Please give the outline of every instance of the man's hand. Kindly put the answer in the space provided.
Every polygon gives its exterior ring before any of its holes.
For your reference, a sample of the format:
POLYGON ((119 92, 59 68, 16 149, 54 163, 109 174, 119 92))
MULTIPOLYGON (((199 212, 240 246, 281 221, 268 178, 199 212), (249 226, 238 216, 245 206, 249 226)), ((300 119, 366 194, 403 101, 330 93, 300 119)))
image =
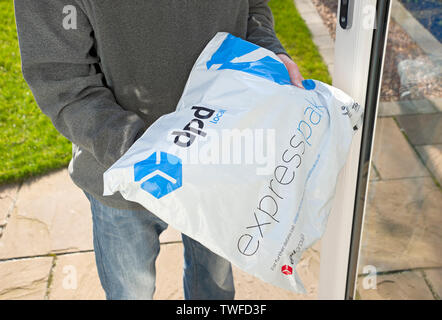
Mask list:
POLYGON ((304 79, 302 76, 296 63, 287 56, 288 55, 282 54, 277 54, 277 55, 281 60, 284 64, 288 71, 292 84, 300 88, 304 88, 302 84, 302 82, 304 79))

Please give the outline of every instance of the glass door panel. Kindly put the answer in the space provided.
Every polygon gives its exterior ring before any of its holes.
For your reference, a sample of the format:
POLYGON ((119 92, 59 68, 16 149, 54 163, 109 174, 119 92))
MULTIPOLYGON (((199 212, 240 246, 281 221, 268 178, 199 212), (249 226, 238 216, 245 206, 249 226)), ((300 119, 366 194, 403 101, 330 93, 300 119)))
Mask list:
POLYGON ((440 299, 442 292, 442 151, 442 20, 442 2, 438 0, 392 0, 390 22, 375 129, 367 193, 365 197, 365 214, 360 245, 356 291, 356 299, 440 299))

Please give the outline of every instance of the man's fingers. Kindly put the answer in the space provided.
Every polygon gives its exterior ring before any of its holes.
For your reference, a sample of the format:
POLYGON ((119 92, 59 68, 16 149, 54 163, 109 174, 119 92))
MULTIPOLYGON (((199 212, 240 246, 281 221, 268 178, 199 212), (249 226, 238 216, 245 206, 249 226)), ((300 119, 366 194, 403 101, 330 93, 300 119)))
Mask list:
POLYGON ((296 64, 292 64, 288 69, 290 78, 293 84, 298 87, 300 88, 304 88, 302 84, 302 82, 304 79, 299 71, 299 70, 296 64))
POLYGON ((285 65, 290 77, 291 83, 296 86, 300 88, 304 88, 302 82, 304 79, 302 76, 296 63, 292 60, 287 55, 283 54, 277 54, 277 55, 285 65))

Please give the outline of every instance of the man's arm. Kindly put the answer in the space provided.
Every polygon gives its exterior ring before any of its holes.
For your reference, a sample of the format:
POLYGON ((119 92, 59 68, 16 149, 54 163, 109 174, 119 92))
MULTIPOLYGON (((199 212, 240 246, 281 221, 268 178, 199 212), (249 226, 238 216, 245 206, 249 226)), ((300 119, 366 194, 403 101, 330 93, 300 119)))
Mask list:
POLYGON ((249 0, 249 13, 247 33, 247 40, 260 46, 272 51, 276 54, 282 53, 288 55, 288 54, 277 37, 274 30, 274 22, 272 13, 268 5, 268 0, 249 0))
POLYGON ((249 0, 249 14, 248 23, 247 40, 258 45, 274 52, 282 61, 288 70, 292 83, 297 86, 302 88, 302 82, 303 78, 299 71, 298 67, 284 48, 277 37, 274 30, 274 22, 272 13, 267 3, 270 0, 249 0))
POLYGON ((91 55, 91 49, 94 45, 93 31, 87 17, 79 5, 75 5, 77 13, 77 29, 65 30, 63 26, 63 7, 77 3, 75 0, 15 0, 15 12, 24 78, 31 89, 40 108, 51 120, 58 131, 72 142, 93 154, 101 165, 108 167, 124 154, 144 129, 144 122, 137 114, 123 109, 117 103, 110 89, 104 85, 103 74, 97 72, 95 66, 99 61, 98 57, 91 55))

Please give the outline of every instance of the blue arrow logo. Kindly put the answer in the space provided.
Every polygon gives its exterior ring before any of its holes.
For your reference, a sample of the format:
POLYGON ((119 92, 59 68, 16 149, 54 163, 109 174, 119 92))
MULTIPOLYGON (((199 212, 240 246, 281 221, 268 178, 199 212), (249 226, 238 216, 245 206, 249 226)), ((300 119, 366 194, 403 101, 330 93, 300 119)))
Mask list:
POLYGON ((163 152, 155 152, 146 159, 135 164, 134 167, 134 180, 141 183, 141 188, 151 194, 158 199, 175 190, 182 186, 182 164, 181 159, 173 155, 163 152))
POLYGON ((224 41, 206 64, 208 70, 214 65, 220 65, 217 70, 228 69, 242 71, 260 77, 264 78, 282 85, 291 84, 290 77, 284 64, 268 55, 263 57, 258 60, 250 61, 241 61, 241 58, 261 48, 254 44, 232 35, 228 34, 224 41))

